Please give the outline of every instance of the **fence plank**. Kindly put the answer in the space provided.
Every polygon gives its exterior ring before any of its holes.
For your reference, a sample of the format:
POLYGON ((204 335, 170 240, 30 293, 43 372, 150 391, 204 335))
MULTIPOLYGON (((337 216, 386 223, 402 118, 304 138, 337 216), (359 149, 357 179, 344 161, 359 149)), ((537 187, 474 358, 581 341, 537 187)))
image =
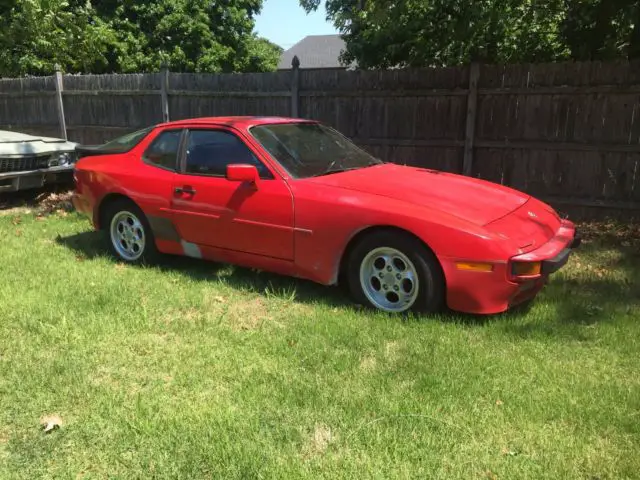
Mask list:
POLYGON ((98 90, 74 90, 68 91, 68 90, 63 92, 63 96, 103 96, 107 97, 116 96, 157 96, 161 95, 161 90, 106 90, 102 91, 98 90))
POLYGON ((462 173, 470 177, 473 167, 473 146, 474 146, 477 111, 478 82, 480 74, 480 67, 478 63, 472 63, 470 70, 469 81, 469 88, 467 104, 467 110, 466 129, 464 153, 462 173))
POLYGON ((51 92, 47 91, 19 91, 15 92, 0 92, 0 97, 11 98, 37 97, 56 96, 58 92, 54 91, 51 92))
POLYGON ((209 91, 197 90, 193 91, 187 90, 180 90, 170 89, 168 92, 169 95, 183 97, 209 97, 232 98, 261 97, 283 97, 290 98, 291 93, 290 91, 273 91, 275 92, 267 91, 209 91))
POLYGON ((146 74, 116 74, 94 75, 65 75, 64 82, 66 91, 70 91, 81 90, 85 91, 89 90, 102 91, 140 91, 149 90, 158 92, 160 88, 160 73, 148 73, 146 74))
POLYGON ((168 90, 169 92, 169 71, 167 67, 163 66, 161 73, 161 98, 162 120, 164 122, 168 122, 170 118, 169 111, 168 90))
POLYGON ((55 66, 55 76, 56 98, 56 102, 57 112, 59 124, 59 129, 61 138, 67 140, 67 133, 64 110, 64 106, 63 102, 62 93, 64 88, 62 75, 60 67, 57 63, 55 66))
POLYGON ((299 69, 300 65, 300 61, 298 57, 294 56, 292 60, 291 85, 291 117, 296 118, 300 117, 299 106, 299 97, 300 77, 300 73, 299 69))

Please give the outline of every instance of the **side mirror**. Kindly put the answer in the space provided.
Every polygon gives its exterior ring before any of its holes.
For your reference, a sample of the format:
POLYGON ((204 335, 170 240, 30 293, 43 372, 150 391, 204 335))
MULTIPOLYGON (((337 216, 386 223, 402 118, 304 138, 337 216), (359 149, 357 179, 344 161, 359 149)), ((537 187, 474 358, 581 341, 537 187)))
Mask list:
POLYGON ((257 168, 253 165, 245 164, 231 164, 227 165, 226 172, 226 179, 230 181, 257 183, 259 176, 257 168))

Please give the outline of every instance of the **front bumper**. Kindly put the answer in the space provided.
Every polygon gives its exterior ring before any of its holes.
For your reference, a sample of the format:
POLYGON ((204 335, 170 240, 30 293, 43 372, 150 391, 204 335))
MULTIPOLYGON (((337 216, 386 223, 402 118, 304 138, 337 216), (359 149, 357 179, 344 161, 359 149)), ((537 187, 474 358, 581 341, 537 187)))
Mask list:
POLYGON ((569 247, 569 248, 574 249, 578 248, 581 244, 582 240, 582 237, 579 230, 574 228, 574 238, 569 247))
POLYGON ((476 314, 493 314, 503 312, 535 297, 548 282, 549 277, 567 264, 574 249, 580 246, 582 239, 571 222, 564 222, 553 238, 535 250, 512 258, 511 260, 537 262, 542 262, 541 274, 530 278, 514 280, 510 275, 511 261, 495 262, 492 272, 479 272, 459 270, 456 263, 464 259, 441 259, 447 285, 447 305, 453 310, 476 314))
POLYGON ((567 247, 560 252, 555 257, 542 261, 542 265, 541 272, 543 276, 547 276, 556 272, 566 265, 573 250, 577 248, 581 245, 581 235, 575 230, 573 240, 569 243, 567 247))
POLYGON ((568 261, 571 252, 571 248, 566 248, 559 253, 556 257, 543 261, 541 267, 541 275, 546 276, 551 275, 563 267, 568 261))
POLYGON ((565 249, 564 249, 553 258, 542 261, 542 275, 550 275, 561 269, 568 261, 572 251, 581 245, 581 235, 575 230, 574 238, 565 249))
POLYGON ((40 188, 47 184, 73 183, 73 164, 68 166, 54 167, 43 169, 24 171, 0 173, 0 192, 12 192, 20 190, 33 189, 40 188))

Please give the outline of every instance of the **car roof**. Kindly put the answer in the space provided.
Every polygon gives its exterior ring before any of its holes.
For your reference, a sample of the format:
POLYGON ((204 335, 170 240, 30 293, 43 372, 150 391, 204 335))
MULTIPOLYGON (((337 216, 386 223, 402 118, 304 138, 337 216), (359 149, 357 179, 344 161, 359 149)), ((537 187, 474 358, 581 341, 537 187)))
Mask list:
POLYGON ((167 122, 156 125, 157 127, 178 126, 190 124, 205 125, 221 125, 247 128, 258 125, 296 123, 315 123, 314 121, 305 119, 285 117, 269 116, 218 116, 216 117, 198 117, 167 122))

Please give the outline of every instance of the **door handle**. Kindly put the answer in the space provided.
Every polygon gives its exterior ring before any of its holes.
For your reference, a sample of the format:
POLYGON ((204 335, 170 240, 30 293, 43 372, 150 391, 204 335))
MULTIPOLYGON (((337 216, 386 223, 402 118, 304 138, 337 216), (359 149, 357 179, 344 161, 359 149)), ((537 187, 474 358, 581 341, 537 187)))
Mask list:
POLYGON ((193 188, 185 186, 186 187, 177 187, 174 189, 174 193, 179 194, 186 194, 193 195, 197 192, 193 188))

